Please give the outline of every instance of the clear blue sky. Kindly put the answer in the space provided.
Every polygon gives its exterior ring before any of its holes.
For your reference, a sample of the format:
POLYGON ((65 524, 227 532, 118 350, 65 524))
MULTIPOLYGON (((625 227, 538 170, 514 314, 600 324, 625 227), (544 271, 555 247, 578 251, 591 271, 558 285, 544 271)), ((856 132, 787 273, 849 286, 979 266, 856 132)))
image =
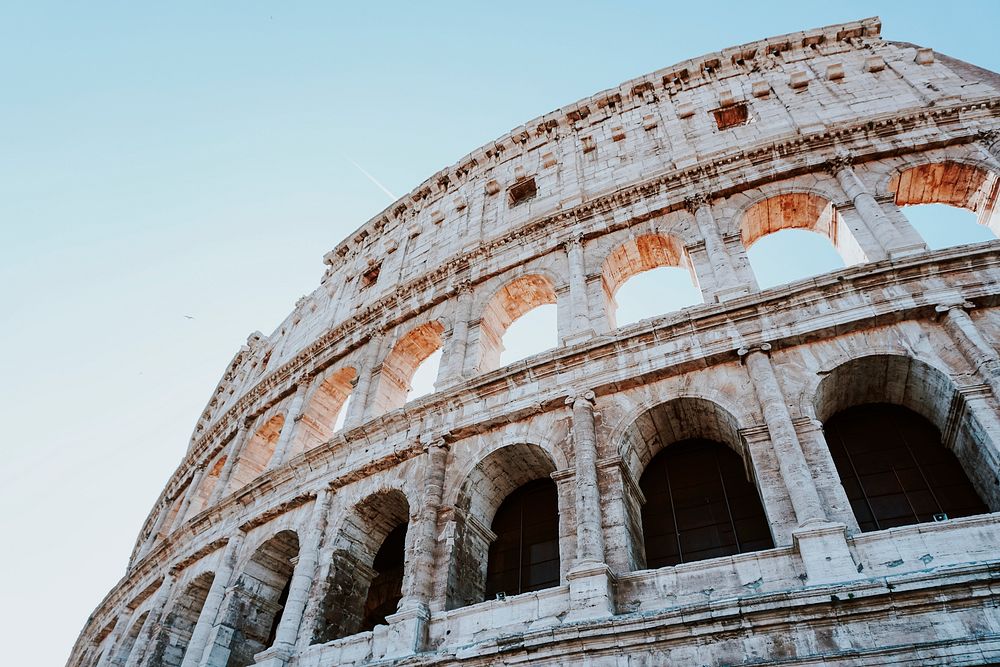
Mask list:
POLYGON ((8 3, 0 9, 0 289, 2 452, 0 475, 0 600, 5 665, 61 665, 89 612, 122 574, 136 532, 184 451, 193 425, 227 362, 252 330, 270 331, 322 275, 322 254, 387 204, 387 197, 350 162, 355 160, 398 196, 475 148, 532 118, 635 76, 710 51, 772 35, 880 14, 887 38, 915 42, 995 70, 1000 69, 996 38, 1000 3, 924 2, 751 3, 575 3, 352 3, 348 8, 321 2, 8 3))

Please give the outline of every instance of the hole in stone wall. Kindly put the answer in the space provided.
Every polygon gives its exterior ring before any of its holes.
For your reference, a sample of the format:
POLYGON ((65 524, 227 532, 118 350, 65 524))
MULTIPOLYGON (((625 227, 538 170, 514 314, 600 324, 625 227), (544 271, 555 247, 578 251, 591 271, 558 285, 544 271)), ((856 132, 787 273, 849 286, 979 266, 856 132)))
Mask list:
POLYGON ((508 191, 508 200, 509 206, 514 206, 528 200, 537 194, 537 187, 534 177, 529 177, 511 186, 508 191))
POLYGON ((712 111, 719 130, 723 130, 745 124, 749 121, 749 113, 747 103, 739 103, 728 107, 720 108, 712 111))

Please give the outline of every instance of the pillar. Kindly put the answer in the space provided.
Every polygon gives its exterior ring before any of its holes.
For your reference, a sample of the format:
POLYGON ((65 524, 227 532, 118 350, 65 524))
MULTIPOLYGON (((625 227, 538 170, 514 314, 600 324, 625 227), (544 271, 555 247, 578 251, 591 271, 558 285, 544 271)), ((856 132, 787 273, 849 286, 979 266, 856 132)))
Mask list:
POLYGON ((738 353, 745 364, 763 413, 765 423, 778 463, 779 472, 789 495, 798 526, 792 533, 793 543, 801 557, 809 584, 822 584, 855 579, 858 573, 846 541, 846 524, 828 522, 782 391, 769 358, 770 344, 764 343, 752 348, 739 348, 738 353))
POLYGON ((569 271, 569 284, 571 323, 568 335, 564 337, 564 342, 570 344, 583 341, 593 337, 594 333, 591 326, 587 291, 584 249, 581 235, 575 233, 564 245, 567 256, 569 271))
POLYGON ((124 667, 136 667, 142 663, 143 658, 160 623, 161 618, 175 580, 175 575, 169 571, 165 576, 150 606, 150 610, 142 626, 124 667))
POLYGON ((889 257, 907 255, 926 250, 926 246, 908 223, 896 223, 892 221, 852 168, 852 160, 849 155, 839 154, 827 164, 828 171, 834 175, 844 192, 852 202, 856 210, 871 236, 889 257))
POLYGON ((179 525, 183 523, 194 497, 206 471, 207 463, 203 462, 197 465, 190 482, 185 492, 184 498, 177 512, 175 523, 179 525))
POLYGON ((237 531, 235 535, 230 537, 220 561, 211 586, 188 644, 181 667, 192 667, 207 666, 211 653, 212 640, 223 603, 234 576, 235 566, 244 537, 243 531, 237 531))
POLYGON ((350 403, 348 413, 345 418, 344 431, 359 426, 363 421, 369 399, 370 390, 375 368, 377 364, 383 335, 381 331, 376 329, 369 332, 363 362, 358 370, 358 382, 352 394, 353 398, 350 403))
POLYGON ((271 647, 255 656, 255 664, 270 667, 283 667, 293 655, 298 634, 319 561, 319 552, 334 492, 325 487, 317 495, 299 551, 292 577, 287 598, 276 632, 275 639, 271 647))
POLYGON ((465 280, 460 282, 458 286, 454 320, 448 344, 448 348, 443 354, 442 366, 447 365, 445 376, 440 386, 444 387, 461 382, 465 377, 465 366, 468 346, 469 330, 469 323, 473 302, 474 294, 470 280, 465 280))
POLYGON ((310 378, 302 378, 297 385, 296 390, 289 404, 285 420, 273 453, 267 465, 267 470, 273 469, 283 464, 286 460, 294 432, 301 420, 306 395, 310 385, 310 378))
POLYGON ((214 506, 225 495, 234 466, 243 445, 249 436, 249 429, 245 419, 240 419, 237 431, 229 445, 226 452, 226 459, 207 505, 209 507, 214 506))
POLYGON ((136 562, 142 559, 151 549, 169 513, 170 501, 165 499, 158 507, 156 517, 148 535, 136 558, 136 562))
POLYGON ((95 667, 109 667, 114 654, 118 647, 118 643, 122 633, 126 630, 128 619, 133 610, 126 607, 118 616, 111 634, 108 639, 107 644, 95 667))
POLYGON ((945 329, 956 346, 969 363, 973 366, 989 386, 995 397, 1000 401, 1000 355, 986 339, 969 315, 967 311, 975 306, 971 303, 962 301, 961 303, 937 305, 936 311, 941 317, 945 329))
POLYGON ((566 399, 566 404, 571 406, 573 442, 576 468, 576 496, 575 500, 577 545, 575 562, 566 576, 570 587, 570 620, 582 620, 609 616, 615 613, 613 588, 614 584, 613 576, 605 561, 604 539, 602 528, 600 496, 597 473, 597 449, 594 413, 594 393, 589 391, 575 393, 566 399))
POLYGON ((685 204, 689 212, 694 216, 697 228, 704 245, 716 287, 714 297, 716 301, 722 301, 747 294, 749 289, 738 280, 712 211, 709 199, 704 194, 699 194, 686 200, 685 204))

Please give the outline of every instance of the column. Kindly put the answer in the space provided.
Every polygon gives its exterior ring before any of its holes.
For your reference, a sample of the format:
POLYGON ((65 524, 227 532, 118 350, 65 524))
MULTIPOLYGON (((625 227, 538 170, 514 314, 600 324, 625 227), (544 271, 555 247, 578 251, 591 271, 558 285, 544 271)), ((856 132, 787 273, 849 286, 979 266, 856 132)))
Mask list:
POLYGON ((694 218, 708 257, 716 287, 715 300, 722 301, 747 294, 749 290, 737 278, 714 217, 708 197, 702 194, 698 194, 686 200, 685 205, 694 218))
POLYGON ((169 499, 165 499, 158 507, 156 517, 148 535, 136 558, 136 562, 142 559, 151 549, 169 513, 170 504, 169 499))
POLYGON ((966 301, 961 303, 937 305, 936 311, 942 319, 945 329, 961 353, 976 370, 990 387, 995 397, 1000 401, 1000 356, 982 334, 967 312, 975 305, 966 301))
POLYGON ((468 345, 469 325, 474 295, 470 280, 463 280, 458 285, 454 321, 447 351, 444 355, 443 363, 447 363, 447 374, 440 386, 444 387, 461 382, 465 377, 465 365, 468 345))
POLYGON ((793 542, 801 557, 809 584, 818 584, 857 579, 858 573, 846 541, 846 525, 828 522, 813 479, 769 356, 770 344, 764 343, 752 348, 741 348, 737 351, 746 366, 763 413, 763 417, 778 463, 778 469, 789 496, 799 527, 792 532, 793 542))
POLYGON ((352 394, 352 399, 349 406, 348 413, 345 418, 344 431, 349 430, 360 425, 363 421, 369 397, 374 371, 377 364, 383 335, 381 330, 373 329, 367 336, 368 340, 365 351, 363 362, 358 370, 358 382, 352 394))
POLYGON ((285 419, 273 454, 267 465, 268 470, 278 467, 285 462, 291 442, 293 433, 302 417, 302 411, 304 406, 305 396, 309 388, 311 377, 302 377, 299 382, 286 412, 285 419))
POLYGON ((906 238, 906 230, 900 230, 885 213, 880 205, 869 191, 853 169, 851 155, 839 154, 827 163, 827 170, 835 176, 844 192, 851 200, 856 210, 871 236, 883 251, 890 257, 910 254, 927 250, 922 241, 918 243, 906 238))
POLYGON ((207 465, 206 461, 197 465, 190 482, 185 492, 184 498, 180 506, 176 515, 175 523, 179 525, 183 523, 194 496, 203 478, 207 465))
POLYGON ((597 448, 594 415, 594 393, 590 391, 576 392, 565 400, 572 411, 572 426, 576 471, 576 496, 575 500, 577 545, 575 562, 567 577, 570 588, 570 620, 581 620, 609 616, 615 613, 613 586, 614 582, 610 569, 605 562, 605 555, 597 471, 597 448))
POLYGON ((226 452, 226 459, 207 505, 207 507, 214 506, 225 495, 234 466, 244 443, 249 436, 249 429, 245 419, 240 418, 237 431, 232 440, 226 452))
POLYGON ((132 610, 126 607, 118 616, 111 634, 108 639, 107 644, 95 667, 108 667, 111 663, 112 658, 118 646, 121 634, 125 631, 129 616, 124 614, 131 614, 132 610))
POLYGON ((319 552, 334 493, 327 487, 318 492, 299 551, 292 577, 286 602, 276 632, 275 639, 271 647, 255 656, 255 664, 271 667, 283 667, 293 655, 306 604, 314 581, 319 558, 319 552))
POLYGON ((589 339, 594 335, 590 321, 589 306, 587 296, 586 273, 583 243, 581 234, 574 234, 564 245, 568 260, 571 321, 569 334, 564 337, 564 342, 573 343, 589 339))
POLYGON ((241 530, 229 539, 220 561, 211 586, 188 644, 181 667, 196 667, 207 664, 210 653, 211 639, 227 591, 232 582, 237 558, 243 543, 244 534, 241 530))
POLYGON ((150 606, 149 612, 142 626, 124 667, 135 667, 140 664, 151 642, 154 633, 159 626, 161 618, 175 580, 175 574, 169 571, 165 576, 150 606))

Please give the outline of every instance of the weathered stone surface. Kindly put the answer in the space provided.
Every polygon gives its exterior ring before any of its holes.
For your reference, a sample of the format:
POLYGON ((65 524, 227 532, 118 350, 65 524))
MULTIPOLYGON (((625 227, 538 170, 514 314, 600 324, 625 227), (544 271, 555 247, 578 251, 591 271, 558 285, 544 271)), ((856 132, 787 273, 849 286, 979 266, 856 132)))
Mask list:
POLYGON ((408 664, 948 664, 1000 662, 1000 482, 1000 241, 929 252, 900 207, 942 202, 971 209, 983 224, 1000 233, 1000 78, 926 49, 882 41, 877 18, 737 46, 649 74, 529 122, 436 174, 325 255, 326 277, 270 336, 254 332, 234 358, 196 425, 189 449, 142 529, 126 575, 89 618, 67 663, 70 667, 287 665, 315 667, 407 659, 408 664), (823 423, 841 410, 872 401, 900 404, 930 421, 992 513, 862 533, 824 436, 823 423), (738 454, 759 493, 774 548, 647 570, 638 479, 661 449, 689 437, 715 440, 738 454), (493 517, 507 496, 528 481, 552 478, 558 494, 559 586, 484 602, 493 517), (745 248, 767 234, 793 227, 828 236, 847 269, 760 292, 745 248), (637 272, 678 265, 689 269, 706 303, 619 329, 614 318, 616 290, 637 272), (556 304, 560 347, 500 368, 503 334, 514 319, 536 306, 556 304), (370 607, 383 543, 405 528, 400 605, 379 617, 370 607), (438 348, 444 353, 436 393, 405 403, 414 369, 438 348), (366 618, 386 619, 362 633, 366 618))

